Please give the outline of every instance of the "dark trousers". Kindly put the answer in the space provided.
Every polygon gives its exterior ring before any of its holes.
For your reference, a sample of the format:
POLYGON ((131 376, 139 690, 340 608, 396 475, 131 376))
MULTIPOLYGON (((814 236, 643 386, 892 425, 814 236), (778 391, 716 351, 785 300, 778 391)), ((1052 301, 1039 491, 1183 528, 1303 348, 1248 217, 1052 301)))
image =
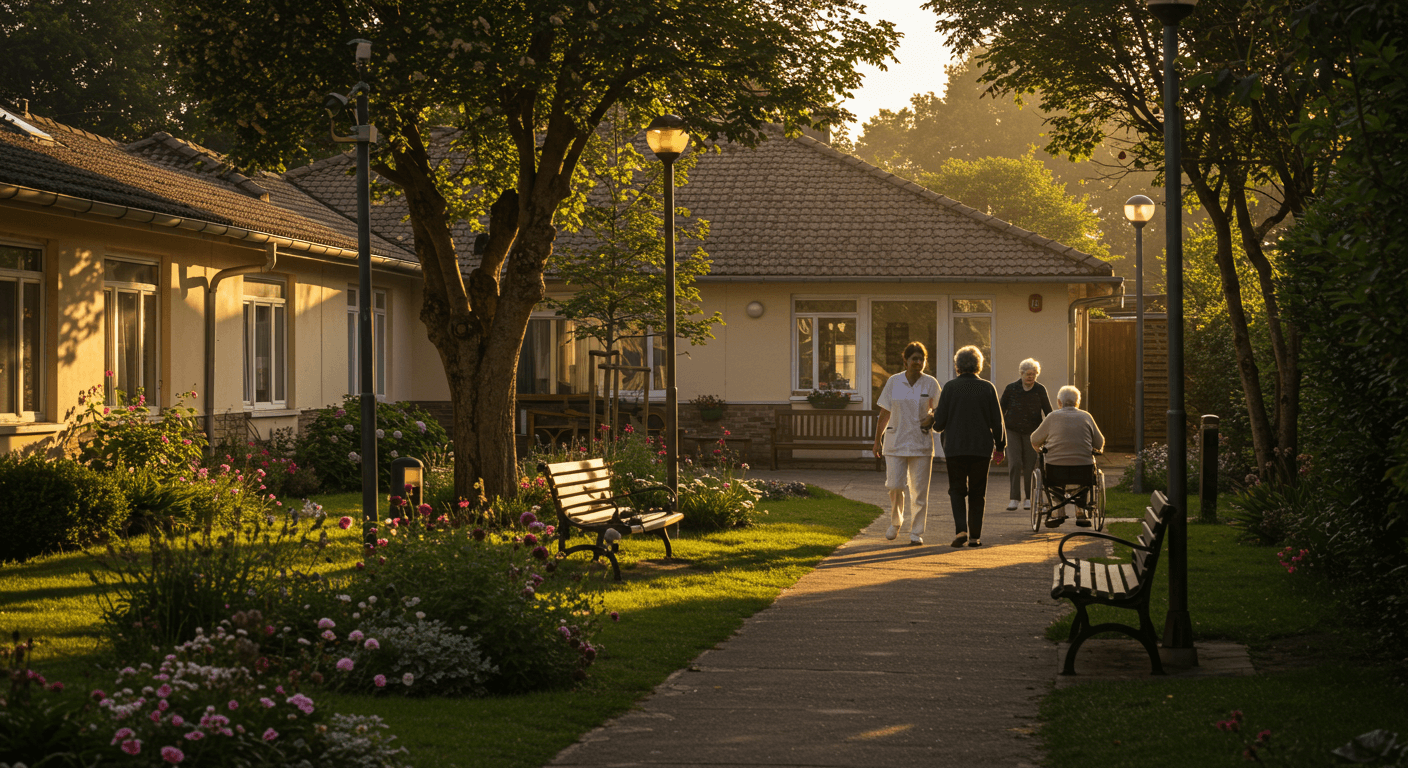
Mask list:
POLYGON ((1082 486, 1081 491, 1073 496, 1073 500, 1076 505, 1084 509, 1089 507, 1089 491, 1094 482, 1094 465, 1066 465, 1044 464, 1044 484, 1055 486, 1082 486))
POLYGON ((945 460, 949 481, 949 493, 952 505, 956 532, 961 533, 966 531, 971 539, 981 538, 985 497, 991 458, 987 456, 948 456, 945 460))

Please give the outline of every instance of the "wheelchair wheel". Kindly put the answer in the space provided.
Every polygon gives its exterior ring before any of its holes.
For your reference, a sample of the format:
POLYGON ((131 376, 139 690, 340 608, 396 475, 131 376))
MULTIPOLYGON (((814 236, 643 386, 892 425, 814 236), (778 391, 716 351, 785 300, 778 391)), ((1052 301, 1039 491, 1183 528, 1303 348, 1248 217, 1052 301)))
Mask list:
POLYGON ((1037 467, 1033 472, 1031 483, 1031 528, 1033 532, 1039 532, 1044 518, 1049 512, 1046 495, 1043 486, 1043 477, 1041 468, 1037 467))
POLYGON ((1093 516, 1093 526, 1095 531, 1103 531, 1105 524, 1106 491, 1103 472, 1097 469, 1095 473, 1095 481, 1092 488, 1093 516))

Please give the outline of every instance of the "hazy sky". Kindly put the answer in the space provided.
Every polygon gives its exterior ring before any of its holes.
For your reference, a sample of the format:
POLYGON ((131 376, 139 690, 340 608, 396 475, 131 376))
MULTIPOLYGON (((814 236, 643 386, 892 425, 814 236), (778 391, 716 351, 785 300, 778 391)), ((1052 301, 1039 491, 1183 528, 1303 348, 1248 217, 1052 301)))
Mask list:
POLYGON ((891 21, 903 35, 895 55, 899 62, 889 64, 887 72, 871 66, 861 67, 865 77, 862 87, 854 92, 856 97, 845 102, 845 106, 858 117, 852 126, 851 137, 858 136, 862 125, 882 109, 898 110, 908 105, 912 94, 932 91, 942 96, 945 84, 944 67, 950 63, 950 52, 935 29, 936 14, 920 7, 925 0, 871 0, 865 4, 867 18, 891 21))

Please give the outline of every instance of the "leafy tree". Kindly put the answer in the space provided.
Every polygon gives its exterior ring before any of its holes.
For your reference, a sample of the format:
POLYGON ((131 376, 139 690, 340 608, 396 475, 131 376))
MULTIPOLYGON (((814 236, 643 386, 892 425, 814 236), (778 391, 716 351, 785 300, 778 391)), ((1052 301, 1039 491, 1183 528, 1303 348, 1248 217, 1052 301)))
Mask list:
POLYGON ((555 217, 573 194, 576 170, 599 125, 613 108, 638 124, 665 110, 683 115, 694 133, 751 144, 763 139, 765 123, 783 123, 790 131, 850 116, 831 106, 860 82, 857 63, 882 64, 897 44, 892 24, 865 22, 858 0, 715 0, 706 4, 654 0, 417 0, 215 0, 179 9, 173 50, 194 96, 206 101, 218 124, 232 126, 239 141, 232 154, 253 166, 277 168, 290 156, 302 154, 328 129, 318 106, 325 91, 346 89, 351 75, 346 40, 372 39, 377 47, 363 78, 371 85, 376 122, 385 140, 378 148, 374 168, 404 194, 424 276, 423 321, 444 365, 453 403, 456 492, 468 497, 475 478, 482 477, 486 494, 508 496, 516 491, 513 436, 515 367, 530 313, 544 295, 543 275, 557 232, 555 217), (478 265, 462 276, 451 227, 458 220, 477 217, 488 224, 487 244, 478 265), (452 132, 431 135, 439 124, 452 132))
MULTIPOLYGON (((643 126, 628 123, 616 115, 606 121, 579 164, 586 201, 577 218, 581 231, 592 235, 591 245, 555 247, 548 269, 575 292, 566 299, 550 299, 547 303, 567 319, 587 321, 575 323, 575 338, 593 338, 605 349, 613 349, 622 338, 642 338, 665 327, 667 311, 664 280, 663 164, 646 158, 634 142, 643 126)), ((708 222, 699 219, 689 220, 689 210, 677 206, 676 239, 693 241, 693 250, 675 257, 677 336, 699 344, 712 337, 712 326, 722 322, 721 314, 698 318, 700 295, 693 278, 708 273, 710 262, 701 244, 708 236, 708 222)), ((698 163, 698 151, 687 152, 674 165, 675 185, 687 184, 689 171, 698 163)))
POLYGON ((122 141, 132 141, 161 129, 191 137, 190 106, 179 97, 162 51, 170 31, 165 15, 166 3, 161 0, 112 0, 104 3, 87 0, 5 0, 0 3, 0 35, 5 41, 5 55, 0 58, 0 100, 14 106, 27 99, 31 110, 52 119, 122 141))
MULTIPOLYGON (((1265 248, 1281 226, 1303 212, 1325 179, 1295 140, 1293 128, 1308 103, 1308 93, 1295 68, 1285 66, 1295 44, 1284 5, 1274 0, 1205 0, 1180 26, 1184 137, 1181 172, 1215 232, 1216 252, 1257 459, 1264 472, 1294 478, 1300 401, 1299 333, 1282 309, 1273 266, 1265 248), (1233 243, 1235 237, 1256 273, 1255 289, 1264 301, 1275 365, 1275 389, 1266 393, 1253 347, 1233 243)), ((1044 4, 1036 19, 1030 6, 1011 0, 930 0, 925 7, 936 12, 951 45, 984 48, 982 80, 1000 93, 1037 93, 1042 109, 1050 113, 1048 151, 1087 156, 1108 139, 1111 127, 1129 134, 1129 166, 1138 170, 1162 170, 1162 26, 1138 3, 1093 4, 1069 0, 1044 4)))
POLYGON ((918 183, 940 193, 1020 227, 1079 249, 1098 258, 1110 259, 1109 249, 1101 240, 1098 217, 1088 208, 1088 196, 1076 198, 1065 191, 1064 186, 1055 181, 1050 171, 1029 151, 1022 158, 985 157, 970 161, 955 158, 945 162, 936 173, 918 173, 918 183))

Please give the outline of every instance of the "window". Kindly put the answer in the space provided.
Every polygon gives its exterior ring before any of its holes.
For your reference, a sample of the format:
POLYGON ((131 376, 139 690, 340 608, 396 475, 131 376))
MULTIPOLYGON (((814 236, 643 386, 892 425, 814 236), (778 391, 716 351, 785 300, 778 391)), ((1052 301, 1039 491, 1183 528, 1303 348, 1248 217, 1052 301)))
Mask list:
POLYGON ((947 378, 941 371, 950 370, 949 366, 940 361, 943 352, 938 346, 938 329, 939 303, 934 300, 871 300, 870 308, 871 399, 875 401, 889 376, 904 371, 903 351, 909 343, 917 341, 923 343, 928 351, 927 372, 938 377, 947 378))
POLYGON ((797 299, 794 304, 795 329, 794 340, 796 374, 795 389, 801 390, 822 389, 852 390, 856 389, 858 304, 855 299, 797 299))
MULTIPOLYGON (((372 304, 373 383, 375 396, 386 398, 386 370, 387 360, 386 343, 388 298, 385 290, 374 290, 372 304)), ((357 394, 361 392, 360 379, 359 308, 357 287, 349 286, 347 296, 348 377, 348 394, 357 394)))
POLYGON ((284 407, 287 403, 287 324, 286 286, 283 280, 246 276, 243 281, 244 372, 243 395, 244 405, 251 407, 284 407))
POLYGON ((158 309, 157 268, 155 264, 109 258, 104 262, 104 309, 106 353, 106 367, 113 375, 105 379, 107 403, 112 405, 119 391, 129 402, 143 395, 147 404, 155 407, 158 395, 157 371, 158 351, 158 309))
POLYGON ((41 249, 0 243, 0 414, 26 419, 36 418, 41 395, 40 381, 42 298, 42 253, 41 249))
POLYGON ((992 381, 992 354, 993 300, 984 298, 953 298, 951 304, 951 316, 953 332, 953 349, 955 353, 964 346, 972 345, 980 349, 984 358, 984 366, 980 376, 985 379, 992 381))
MULTIPOLYGON (((653 392, 662 392, 665 388, 665 376, 664 363, 666 359, 665 340, 664 335, 647 332, 645 336, 636 336, 624 338, 619 341, 618 346, 622 353, 621 365, 633 367, 651 367, 651 387, 653 392)), ((624 392, 642 393, 645 382, 643 371, 623 374, 621 387, 624 392)))
POLYGON ((589 391, 591 367, 594 360, 588 356, 588 350, 600 348, 595 339, 576 339, 574 333, 576 322, 559 318, 537 317, 530 320, 520 353, 517 376, 517 394, 585 394, 589 391))

